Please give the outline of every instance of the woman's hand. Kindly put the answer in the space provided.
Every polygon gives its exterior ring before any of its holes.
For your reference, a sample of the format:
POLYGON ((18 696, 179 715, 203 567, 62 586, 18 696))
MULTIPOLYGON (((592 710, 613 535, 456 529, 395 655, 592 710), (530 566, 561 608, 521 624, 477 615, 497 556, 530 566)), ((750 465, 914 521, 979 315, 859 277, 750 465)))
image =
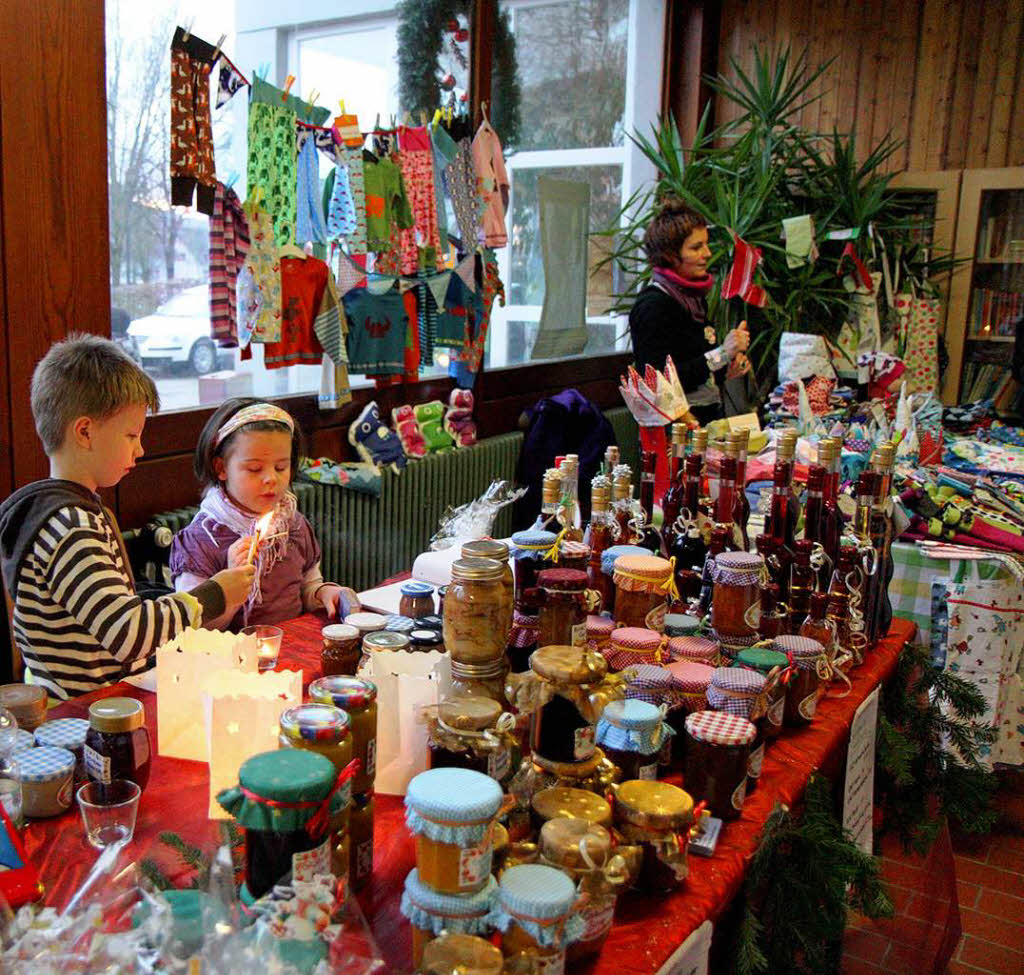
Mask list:
POLYGON ((726 379, 733 379, 738 378, 752 371, 752 364, 748 357, 743 353, 738 353, 729 363, 726 374, 726 379))
POLYGON ((227 554, 227 569, 237 568, 247 565, 248 554, 252 541, 252 536, 242 536, 229 547, 227 554))
POLYGON ((744 352, 749 348, 750 342, 750 338, 745 319, 739 325, 736 329, 733 329, 728 332, 722 344, 722 348, 723 352, 728 358, 733 359, 739 354, 744 352))

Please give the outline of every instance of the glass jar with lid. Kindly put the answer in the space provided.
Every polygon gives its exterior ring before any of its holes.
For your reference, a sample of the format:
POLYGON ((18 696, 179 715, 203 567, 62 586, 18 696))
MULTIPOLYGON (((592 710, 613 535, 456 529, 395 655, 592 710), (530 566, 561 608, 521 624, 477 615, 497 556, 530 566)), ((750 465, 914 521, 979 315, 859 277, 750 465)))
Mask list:
POLYGON ((667 721, 675 733, 672 742, 672 767, 679 769, 684 768, 686 747, 685 720, 689 714, 707 709, 707 693, 714 671, 713 667, 695 660, 682 659, 671 663, 666 668, 678 688, 679 698, 679 706, 669 711, 667 721))
POLYGON ((434 599, 434 587, 424 582, 412 580, 402 584, 400 590, 399 615, 415 619, 433 614, 435 610, 434 599))
POLYGON ((613 579, 616 587, 615 606, 615 618, 622 626, 644 628, 663 632, 665 616, 671 599, 676 598, 674 575, 671 563, 664 558, 648 555, 621 555, 615 560, 613 579))
POLYGON ((553 532, 542 529, 529 529, 514 533, 511 537, 513 548, 512 554, 515 570, 515 587, 517 603, 521 601, 526 591, 535 587, 537 573, 555 565, 550 556, 557 550, 558 536, 553 532))
POLYGON ((372 790, 376 766, 377 705, 377 687, 371 682, 362 678, 343 676, 318 678, 310 684, 308 693, 313 702, 335 706, 345 712, 349 717, 353 757, 360 760, 360 767, 352 781, 352 792, 362 793, 372 790))
POLYGON ((504 659, 499 659, 492 662, 478 665, 451 663, 451 682, 449 695, 463 694, 489 698, 498 703, 503 710, 507 710, 509 706, 506 690, 506 680, 508 673, 508 666, 504 659))
POLYGON ((512 768, 512 742, 511 732, 515 726, 515 718, 491 698, 463 693, 450 695, 438 705, 435 715, 428 722, 428 743, 430 768, 450 767, 471 769, 489 776, 499 782, 504 782, 512 768))
POLYGON ((784 725, 797 727, 809 724, 815 716, 817 705, 827 686, 828 662, 825 647, 818 641, 805 636, 785 635, 775 639, 772 648, 790 657, 794 668, 787 688, 784 710, 784 725))
POLYGON ((764 570, 764 559, 755 553, 730 551, 716 555, 712 577, 713 585, 711 616, 711 624, 718 638, 727 645, 748 646, 757 641, 759 618, 759 582, 764 570))
POLYGON ((750 747, 747 772, 747 791, 751 792, 755 788, 760 777, 765 747, 763 729, 767 707, 766 682, 764 675, 753 669, 724 666, 715 669, 707 693, 708 705, 710 709, 745 718, 754 724, 757 734, 750 747))
POLYGON ((563 568, 543 570, 537 577, 537 585, 540 593, 538 646, 565 645, 583 647, 586 643, 586 622, 589 606, 587 595, 587 577, 585 571, 563 568))
POLYGON ((615 787, 615 824, 625 841, 642 847, 644 857, 635 886, 646 891, 665 891, 677 887, 688 875, 687 853, 690 829, 694 821, 694 801, 688 793, 669 783, 644 780, 628 780, 615 787))
POLYGON ((408 634, 410 642, 410 652, 444 652, 443 638, 441 632, 433 629, 414 629, 408 634))
POLYGON ((410 647, 410 637, 404 633, 383 629, 364 634, 362 642, 362 650, 365 655, 371 655, 381 652, 407 652, 410 647))
POLYGON ((361 635, 358 629, 346 624, 335 623, 324 626, 321 631, 323 642, 321 653, 321 666, 322 676, 345 675, 354 675, 362 654, 361 643, 361 635))
POLYGON ((503 568, 502 580, 508 604, 508 612, 510 616, 515 602, 515 583, 513 570, 510 564, 510 551, 508 545, 504 542, 491 539, 481 539, 463 543, 461 550, 461 558, 483 558, 492 559, 502 564, 503 568))
POLYGON ((611 670, 618 672, 637 665, 648 664, 662 664, 667 662, 666 642, 661 634, 653 630, 637 627, 618 627, 611 632, 609 649, 604 654, 611 670))
POLYGON ((560 817, 568 817, 578 819, 607 828, 612 826, 612 807, 605 798, 590 791, 568 786, 553 786, 536 792, 531 799, 531 807, 536 824, 540 829, 546 821, 560 817))
POLYGON ((76 761, 74 780, 76 786, 87 780, 88 776, 84 762, 84 746, 90 727, 89 720, 78 718, 63 718, 45 722, 37 728, 34 734, 35 745, 62 748, 66 749, 74 754, 76 761))
POLYGON ((685 723, 687 739, 684 781, 695 796, 706 801, 711 813, 724 821, 738 819, 746 795, 748 756, 756 735, 756 728, 749 720, 728 713, 706 710, 690 714, 685 723))
POLYGON ((347 625, 355 627, 359 632, 361 637, 370 632, 385 629, 387 622, 386 616, 377 613, 361 611, 347 615, 343 622, 347 625))
POLYGON ((503 659, 511 626, 511 608, 506 601, 503 565, 492 559, 474 558, 456 560, 452 566, 452 581, 445 599, 444 616, 444 643, 454 663, 476 665, 486 664, 503 659))
POLYGON ((566 948, 583 934, 584 924, 576 910, 578 896, 575 885, 568 876, 556 868, 538 863, 511 867, 503 873, 499 884, 494 919, 495 924, 502 932, 502 952, 508 958, 525 952, 535 955, 541 971, 554 973, 564 971, 566 948))
POLYGON ((559 547, 559 555, 558 564, 560 568, 576 570, 587 573, 591 555, 591 547, 583 542, 567 539, 563 539, 559 547))
POLYGON ((504 960, 500 950, 481 936, 456 933, 447 933, 438 937, 425 946, 420 967, 424 975, 503 975, 504 960))
POLYGON ((151 744, 142 703, 134 698, 112 697, 94 702, 89 708, 89 726, 82 754, 89 778, 106 785, 116 779, 129 779, 144 790, 148 782, 151 764, 151 744))
POLYGON ((778 651, 761 647, 752 647, 740 651, 733 666, 756 670, 766 678, 767 705, 762 730, 763 737, 767 742, 780 735, 783 725, 787 681, 783 682, 782 675, 786 673, 789 664, 788 657, 778 651))
MULTIPOLYGON (((623 779, 657 779, 664 749, 674 733, 664 720, 668 709, 636 698, 609 702, 597 723, 596 740, 609 760, 620 768, 623 779)), ((664 765, 668 764, 669 755, 665 754, 664 765)))

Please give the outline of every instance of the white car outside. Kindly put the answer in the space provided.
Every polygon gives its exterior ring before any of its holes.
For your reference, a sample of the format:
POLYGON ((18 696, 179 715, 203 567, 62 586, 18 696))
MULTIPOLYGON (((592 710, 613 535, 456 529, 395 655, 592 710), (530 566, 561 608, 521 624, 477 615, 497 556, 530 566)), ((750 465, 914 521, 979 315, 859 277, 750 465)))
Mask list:
POLYGON ((210 310, 208 286, 202 285, 186 289, 157 308, 154 313, 131 322, 126 330, 130 340, 130 352, 147 371, 160 366, 188 365, 195 374, 204 375, 218 368, 218 351, 210 336, 210 310))

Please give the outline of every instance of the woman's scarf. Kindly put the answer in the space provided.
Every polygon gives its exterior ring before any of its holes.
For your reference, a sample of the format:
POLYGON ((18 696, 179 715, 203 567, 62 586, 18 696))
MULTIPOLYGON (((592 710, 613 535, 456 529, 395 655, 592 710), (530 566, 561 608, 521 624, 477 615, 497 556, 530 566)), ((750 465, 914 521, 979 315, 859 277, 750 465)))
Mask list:
MULTIPOLYGON (((286 555, 288 549, 289 531, 297 509, 297 502, 294 494, 287 492, 284 497, 275 507, 268 527, 255 559, 256 574, 250 595, 243 606, 243 619, 247 623, 250 612, 253 607, 262 603, 262 582, 276 563, 286 555)), ((200 506, 200 511, 209 519, 235 532, 241 537, 253 535, 258 518, 238 507, 219 485, 209 489, 203 497, 200 506)), ((209 537, 214 540, 208 528, 203 525, 209 537)))
POLYGON ((665 267, 659 266, 652 269, 652 280, 682 305, 686 303, 686 298, 703 297, 710 291, 714 283, 714 278, 709 272, 700 278, 689 279, 681 277, 675 270, 665 267))

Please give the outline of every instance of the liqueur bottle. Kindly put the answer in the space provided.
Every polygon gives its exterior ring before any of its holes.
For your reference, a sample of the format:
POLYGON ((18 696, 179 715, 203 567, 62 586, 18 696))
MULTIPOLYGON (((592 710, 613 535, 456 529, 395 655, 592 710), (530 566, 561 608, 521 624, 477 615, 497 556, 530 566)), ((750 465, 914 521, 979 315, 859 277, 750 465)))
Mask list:
POLYGON ((566 540, 581 541, 583 537, 581 513, 578 498, 578 478, 579 460, 578 455, 570 454, 565 456, 559 469, 561 474, 561 500, 563 523, 566 540))
POLYGON ((877 475, 875 497, 871 519, 871 534, 876 553, 875 595, 873 601, 873 610, 869 621, 868 636, 872 643, 887 635, 892 620, 893 612, 889 592, 889 586, 893 577, 894 565, 891 550, 893 539, 892 501, 891 497, 892 477, 895 449, 891 442, 885 441, 874 450, 871 459, 871 467, 877 475))
POLYGON ((853 594, 851 590, 856 564, 857 550, 852 546, 840 546, 838 561, 829 587, 826 619, 833 623, 837 653, 853 654, 850 625, 850 607, 853 594))
POLYGON ((809 612, 799 628, 799 635, 816 640, 832 655, 830 648, 833 642, 834 631, 826 616, 829 600, 828 594, 823 592, 816 592, 811 595, 809 612))
POLYGON ((725 528, 716 526, 712 530, 710 544, 701 575, 701 591, 699 601, 699 612, 702 617, 710 611, 713 591, 713 575, 715 557, 725 551, 728 532, 725 528))
POLYGON ((790 571, 789 590, 789 604, 793 631, 797 630, 809 612, 811 597, 816 587, 815 573, 811 564, 812 542, 802 538, 795 543, 795 549, 790 571))
POLYGON ((633 544, 633 533, 631 523, 634 505, 632 494, 631 472, 628 465, 617 465, 613 472, 612 489, 612 511, 617 524, 618 530, 617 544, 633 544))
POLYGON ((654 508, 655 474, 657 455, 655 451, 642 451, 642 468, 640 494, 640 503, 643 513, 643 525, 640 537, 636 544, 648 549, 655 555, 661 556, 664 551, 664 544, 661 533, 653 523, 654 508))
POLYGON ((675 542, 676 535, 681 532, 685 535, 685 529, 676 523, 685 502, 685 470, 687 434, 688 430, 685 423, 673 423, 672 428, 670 482, 662 498, 662 509, 663 513, 662 532, 667 550, 671 549, 675 542))
POLYGON ((718 497, 715 502, 715 513, 714 520, 715 528, 723 528, 726 532, 726 549, 733 551, 743 551, 743 537, 734 519, 737 488, 737 463, 738 447, 734 441, 728 440, 721 445, 723 453, 720 461, 718 497))
POLYGON ((747 454, 749 443, 749 430, 734 431, 730 436, 737 449, 736 465, 737 469, 736 482, 736 491, 733 515, 734 522, 738 528, 742 542, 743 550, 749 550, 750 546, 747 528, 751 511, 749 500, 746 494, 746 480, 747 454))
POLYGON ((856 506, 853 524, 853 533, 856 539, 858 555, 864 555, 873 566, 872 575, 859 574, 861 581, 859 602, 856 614, 851 613, 851 633, 858 632, 863 633, 865 640, 869 640, 868 625, 873 616, 874 602, 877 592, 876 581, 878 577, 877 553, 874 549, 872 535, 872 515, 878 476, 873 470, 866 470, 859 475, 856 492, 856 506))
POLYGON ((774 549, 773 553, 780 566, 778 576, 782 601, 788 600, 789 569, 792 558, 795 531, 799 517, 799 504, 792 491, 792 482, 797 436, 796 431, 787 430, 782 433, 777 446, 776 459, 773 471, 773 487, 766 529, 774 549))
POLYGON ((838 506, 838 499, 841 465, 841 454, 842 442, 841 438, 822 438, 819 447, 819 464, 825 468, 826 474, 824 485, 822 510, 820 518, 819 537, 830 565, 834 567, 837 561, 844 522, 844 518, 838 506))
POLYGON ((589 588, 600 593, 603 609, 611 606, 614 585, 610 576, 605 575, 602 571, 601 557, 604 550, 614 544, 613 535, 613 521, 610 504, 610 485, 607 478, 599 475, 593 479, 591 487, 591 520, 587 527, 584 540, 591 548, 587 570, 589 588))
POLYGON ((560 523, 561 474, 557 468, 550 468, 545 471, 542 482, 542 503, 541 510, 532 527, 535 529, 551 531, 557 534, 563 527, 560 523))
POLYGON ((821 535, 822 523, 824 488, 827 472, 821 464, 810 465, 808 473, 807 488, 807 493, 804 510, 804 521, 803 538, 809 542, 823 544, 821 535))
POLYGON ((786 634, 789 629, 789 615, 779 604, 779 587, 773 583, 769 583, 759 586, 760 610, 758 629, 760 639, 767 640, 786 634))
POLYGON ((620 452, 617 445, 609 445, 606 449, 602 463, 601 473, 610 480, 612 478, 614 469, 620 464, 620 452))

